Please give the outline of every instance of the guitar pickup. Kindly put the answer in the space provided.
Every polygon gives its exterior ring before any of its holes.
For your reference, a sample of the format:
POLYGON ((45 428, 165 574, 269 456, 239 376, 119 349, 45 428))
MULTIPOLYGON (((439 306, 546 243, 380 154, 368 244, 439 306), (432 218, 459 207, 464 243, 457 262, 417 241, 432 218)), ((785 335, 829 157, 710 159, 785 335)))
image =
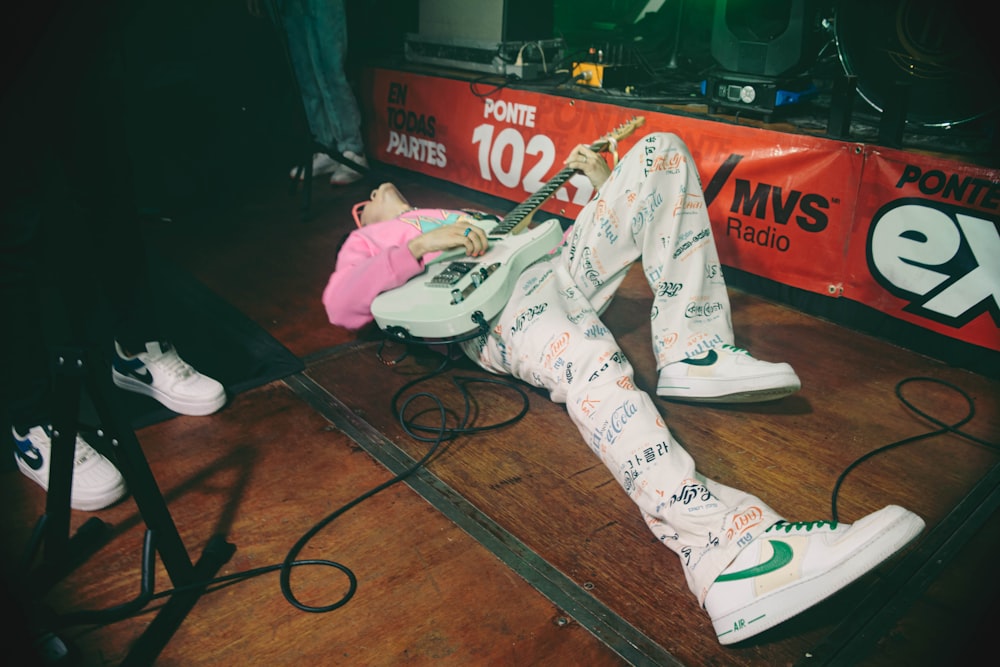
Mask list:
POLYGON ((427 285, 431 287, 450 287, 457 283, 463 277, 475 268, 476 262, 453 262, 427 282, 427 285))

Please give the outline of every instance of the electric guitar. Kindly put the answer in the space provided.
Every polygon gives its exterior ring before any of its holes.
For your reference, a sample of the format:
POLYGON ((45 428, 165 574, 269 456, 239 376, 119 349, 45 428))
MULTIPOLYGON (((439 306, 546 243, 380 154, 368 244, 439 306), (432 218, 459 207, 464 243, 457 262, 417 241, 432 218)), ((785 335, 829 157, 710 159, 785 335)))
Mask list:
MULTIPOLYGON (((550 219, 528 229, 535 213, 577 170, 565 167, 502 219, 490 215, 473 214, 474 224, 485 230, 490 244, 485 254, 475 258, 466 256, 464 247, 446 251, 427 264, 424 271, 403 285, 378 295, 370 307, 377 325, 390 335, 404 340, 408 338, 443 339, 473 333, 503 309, 514 287, 514 281, 524 268, 551 252, 562 240, 563 232, 558 220, 550 219)), ((604 152, 644 123, 644 117, 636 117, 590 145, 590 150, 604 152)))

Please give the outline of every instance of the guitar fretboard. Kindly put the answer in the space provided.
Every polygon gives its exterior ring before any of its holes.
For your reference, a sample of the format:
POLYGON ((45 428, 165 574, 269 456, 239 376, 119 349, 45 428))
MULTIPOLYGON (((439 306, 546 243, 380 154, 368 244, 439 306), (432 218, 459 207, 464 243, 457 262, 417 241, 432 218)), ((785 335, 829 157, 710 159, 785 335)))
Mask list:
MULTIPOLYGON (((518 205, 499 223, 491 230, 490 235, 507 235, 519 233, 530 222, 532 214, 561 186, 576 173, 575 169, 566 166, 556 174, 523 202, 518 205)), ((607 150, 611 142, 629 135, 637 127, 641 126, 644 122, 644 117, 637 117, 619 128, 609 135, 594 142, 589 147, 592 151, 601 152, 607 150)))
POLYGON ((527 199, 514 208, 491 233, 496 234, 510 234, 526 219, 535 211, 561 186, 574 174, 575 170, 567 167, 563 169, 527 199))

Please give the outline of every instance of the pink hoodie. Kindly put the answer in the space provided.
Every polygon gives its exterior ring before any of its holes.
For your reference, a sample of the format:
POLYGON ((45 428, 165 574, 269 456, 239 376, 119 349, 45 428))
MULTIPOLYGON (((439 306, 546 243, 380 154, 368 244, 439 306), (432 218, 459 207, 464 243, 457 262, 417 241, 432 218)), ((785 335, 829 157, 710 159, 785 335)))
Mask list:
POLYGON ((441 225, 454 223, 459 217, 469 215, 460 211, 437 209, 420 209, 405 213, 395 219, 371 224, 351 232, 338 254, 335 268, 322 295, 322 301, 331 324, 342 326, 349 329, 358 329, 372 321, 371 304, 378 294, 406 283, 411 278, 423 271, 425 262, 430 261, 441 253, 430 253, 418 261, 407 247, 410 240, 441 225))

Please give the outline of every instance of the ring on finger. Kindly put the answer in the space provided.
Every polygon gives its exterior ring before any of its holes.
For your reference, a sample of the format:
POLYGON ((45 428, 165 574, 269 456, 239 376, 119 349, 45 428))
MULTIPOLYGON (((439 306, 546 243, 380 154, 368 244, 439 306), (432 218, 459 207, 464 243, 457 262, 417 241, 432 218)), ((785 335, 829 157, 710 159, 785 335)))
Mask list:
POLYGON ((470 235, 471 231, 471 227, 467 227, 464 232, 464 236, 467 237, 470 235))

